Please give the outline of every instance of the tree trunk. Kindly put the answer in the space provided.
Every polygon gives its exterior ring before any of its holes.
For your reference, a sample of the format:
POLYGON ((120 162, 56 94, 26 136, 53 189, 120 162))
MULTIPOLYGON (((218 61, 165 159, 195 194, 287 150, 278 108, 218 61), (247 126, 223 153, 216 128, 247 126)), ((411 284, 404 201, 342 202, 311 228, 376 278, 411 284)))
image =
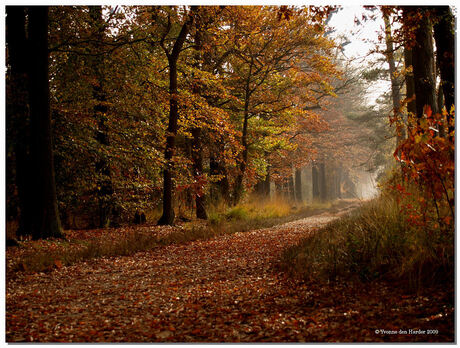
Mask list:
POLYGON ((400 110, 401 106, 400 86, 398 80, 396 76, 396 69, 394 56, 393 51, 394 51, 392 34, 390 21, 388 13, 383 12, 383 17, 385 25, 385 31, 386 53, 387 61, 389 66, 389 70, 391 85, 392 94, 393 112, 394 118, 396 123, 397 139, 397 146, 402 143, 403 139, 405 138, 404 129, 404 124, 403 115, 400 110))
POLYGON ((218 199, 223 198, 228 204, 230 200, 230 187, 226 171, 224 167, 218 162, 214 156, 210 156, 210 175, 213 176, 218 175, 222 177, 219 180, 213 184, 211 191, 212 200, 216 202, 218 199))
POLYGON ((404 49, 404 58, 406 73, 405 75, 406 91, 406 97, 410 100, 407 104, 407 112, 414 115, 416 114, 415 94, 414 77, 413 72, 407 72, 407 71, 412 65, 412 50, 406 42, 404 49))
MULTIPOLYGON (((444 98, 443 94, 442 81, 438 84, 437 93, 437 108, 439 112, 443 112, 442 111, 444 107, 444 98)), ((445 138, 446 134, 445 133, 445 125, 446 124, 442 124, 438 126, 439 134, 440 137, 445 138)), ((443 122, 444 123, 444 118, 442 118, 443 122)))
POLYGON ((158 222, 159 225, 171 225, 174 223, 175 215, 173 205, 173 198, 172 196, 173 186, 172 172, 174 168, 174 164, 172 160, 175 150, 175 138, 177 133, 178 113, 178 108, 177 95, 178 91, 177 70, 177 62, 184 43, 189 30, 189 26, 193 23, 193 17, 189 15, 188 19, 186 21, 182 26, 181 30, 177 39, 174 44, 171 53, 165 48, 164 48, 169 64, 169 88, 170 102, 169 119, 165 151, 165 158, 166 164, 163 173, 163 212, 161 217, 158 222))
MULTIPOLYGON (((201 141, 201 127, 195 127, 192 131, 193 140, 192 141, 192 151, 193 173, 195 182, 200 187, 196 187, 194 192, 196 209, 196 217, 200 219, 207 219, 207 215, 205 207, 206 197, 204 191, 203 165, 203 161, 201 141)), ((196 21, 195 46, 196 53, 195 58, 196 59, 195 68, 200 68, 202 59, 202 36, 200 22, 196 21)), ((199 84, 195 83, 193 87, 193 93, 199 95, 200 91, 199 84)), ((196 12, 197 8, 194 5, 191 10, 196 12)))
POLYGON ((207 215, 205 207, 205 196, 204 192, 203 171, 203 163, 201 145, 201 128, 196 127, 192 131, 193 138, 192 143, 192 157, 194 170, 194 174, 195 182, 200 186, 196 188, 194 193, 195 197, 196 211, 196 217, 200 219, 207 219, 207 215))
POLYGON ((234 196, 234 200, 233 204, 236 205, 240 200, 242 196, 243 192, 243 181, 247 163, 248 157, 247 139, 248 119, 249 114, 248 113, 248 108, 249 100, 245 104, 245 105, 242 134, 242 145, 243 147, 242 156, 239 168, 239 172, 235 181, 234 196))
POLYGON ((295 202, 295 190, 294 177, 292 173, 291 174, 288 179, 288 197, 289 201, 294 202, 295 202))
POLYGON ((342 172, 342 168, 340 163, 336 168, 336 178, 335 182, 336 190, 336 198, 340 199, 342 198, 341 191, 342 172))
POLYGON ((172 159, 175 149, 175 137, 177 133, 178 111, 178 105, 175 97, 177 94, 177 58, 173 59, 169 59, 170 77, 170 85, 169 89, 170 97, 170 103, 169 122, 167 132, 168 135, 166 141, 165 155, 166 165, 163 172, 163 213, 158 223, 160 225, 172 225, 174 221, 175 215, 172 199, 172 192, 173 188, 172 175, 173 166, 172 159))
POLYGON ((243 113, 242 141, 242 146, 243 148, 239 171, 235 182, 234 195, 234 205, 236 205, 240 200, 243 193, 243 181, 247 164, 248 156, 248 144, 247 140, 248 126, 249 116, 250 94, 250 82, 253 65, 253 62, 251 62, 246 82, 245 91, 245 103, 243 113))
POLYGON ((320 201, 322 202, 326 202, 327 200, 327 187, 326 180, 325 163, 323 162, 321 162, 319 168, 319 173, 320 193, 320 201))
POLYGON ((7 62, 10 67, 6 85, 7 99, 6 107, 7 129, 7 172, 14 176, 15 184, 18 193, 19 219, 19 227, 16 233, 19 236, 30 234, 32 230, 33 212, 33 202, 30 198, 34 189, 31 176, 33 172, 30 161, 29 151, 30 147, 30 121, 28 107, 28 93, 27 56, 28 58, 25 24, 25 6, 6 6, 6 31, 7 53, 7 62))
POLYGON ((301 178, 302 170, 301 168, 296 168, 295 171, 295 198, 297 202, 302 203, 302 182, 301 178))
MULTIPOLYGON (((454 22, 452 13, 449 6, 440 6, 435 8, 436 19, 437 21, 434 26, 434 35, 436 46, 436 55, 441 77, 442 88, 447 112, 449 113, 448 118, 448 130, 449 134, 456 128, 451 120, 452 116, 450 114, 451 108, 455 101, 455 51, 454 22)), ((440 113, 443 109, 439 109, 440 113)))
MULTIPOLYGON (((89 11, 94 39, 91 48, 93 56, 90 57, 90 63, 95 81, 93 84, 93 96, 95 103, 93 110, 95 120, 97 120, 98 128, 96 132, 95 138, 101 148, 109 146, 109 140, 107 123, 107 116, 108 108, 106 104, 107 100, 105 89, 105 77, 104 58, 100 51, 100 45, 104 37, 104 21, 102 15, 102 6, 90 6, 89 11)), ((105 151, 101 151, 99 158, 95 164, 96 173, 98 178, 97 186, 98 188, 97 194, 99 205, 99 228, 105 227, 112 219, 111 214, 114 206, 112 197, 113 193, 113 187, 110 167, 108 162, 104 155, 105 151)))
POLYGON ((312 191, 313 201, 319 201, 320 199, 320 187, 319 170, 317 164, 313 164, 312 167, 312 191))
POLYGON ((416 17, 422 10, 422 16, 418 21, 415 32, 415 42, 412 51, 412 57, 415 93, 416 97, 416 115, 418 119, 423 116, 425 107, 429 106, 434 114, 437 112, 436 93, 434 66, 434 58, 432 36, 432 29, 430 20, 427 12, 419 7, 406 6, 404 9, 406 16, 416 17))
POLYGON ((270 198, 270 168, 268 165, 267 169, 267 173, 265 178, 263 182, 263 186, 264 194, 267 198, 270 198))
POLYGON ((28 195, 34 201, 34 215, 32 237, 38 239, 52 237, 63 237, 57 204, 52 146, 51 118, 49 100, 48 54, 48 6, 30 6, 29 11, 28 22, 30 50, 29 59, 29 72, 30 80, 29 89, 31 124, 31 160, 34 170, 35 186, 34 195, 28 195))

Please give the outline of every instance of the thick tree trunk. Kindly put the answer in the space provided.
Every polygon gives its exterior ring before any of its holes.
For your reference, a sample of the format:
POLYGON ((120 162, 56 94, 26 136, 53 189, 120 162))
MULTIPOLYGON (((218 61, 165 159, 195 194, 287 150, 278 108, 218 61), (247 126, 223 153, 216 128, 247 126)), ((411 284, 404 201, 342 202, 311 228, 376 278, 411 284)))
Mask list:
POLYGON ((414 45, 412 49, 412 60, 414 79, 416 111, 417 118, 423 117, 425 107, 429 106, 434 114, 437 112, 435 75, 434 70, 434 59, 432 33, 432 28, 429 16, 427 12, 418 7, 405 6, 404 11, 405 15, 416 18, 420 11, 422 11, 422 16, 417 22, 414 45))
MULTIPOLYGON (((104 37, 104 21, 102 15, 102 6, 89 6, 89 12, 92 22, 92 27, 94 40, 91 46, 91 50, 94 55, 90 57, 90 63, 95 81, 93 84, 93 96, 95 103, 93 110, 94 112, 94 117, 97 121, 98 128, 96 132, 95 138, 101 148, 106 147, 110 145, 109 140, 107 122, 107 116, 108 108, 106 103, 107 99, 105 88, 105 77, 104 58, 100 51, 100 45, 104 37)), ((99 227, 105 227, 112 219, 113 201, 112 197, 113 193, 113 186, 111 178, 111 172, 109 164, 104 155, 100 155, 95 164, 96 172, 98 176, 98 181, 97 185, 98 189, 97 194, 99 205, 99 227)))
POLYGON ((48 53, 48 6, 30 6, 28 14, 30 52, 29 57, 29 72, 30 80, 29 89, 31 124, 32 135, 31 140, 31 163, 33 163, 35 182, 35 196, 28 196, 34 203, 34 228, 32 232, 32 238, 37 239, 52 237, 63 237, 58 211, 56 193, 52 144, 51 119, 49 100, 48 53))
POLYGON ((448 118, 448 130, 450 134, 455 128, 451 121, 450 110, 455 101, 455 49, 454 22, 452 13, 449 6, 440 6, 435 8, 436 19, 437 21, 434 26, 434 35, 436 46, 436 55, 441 77, 441 81, 446 109, 449 113, 448 118))
POLYGON ((30 147, 30 132, 28 104, 29 103, 27 61, 29 54, 27 50, 27 44, 25 25, 25 6, 6 6, 6 31, 7 53, 7 62, 9 69, 6 86, 7 98, 6 108, 7 128, 7 153, 8 157, 7 164, 7 172, 14 176, 15 184, 17 188, 19 212, 19 227, 16 233, 19 236, 30 234, 33 229, 32 225, 33 219, 33 202, 30 198, 34 189, 31 175, 35 171, 31 166, 29 153, 30 147), (9 167, 13 164, 14 168, 9 167))

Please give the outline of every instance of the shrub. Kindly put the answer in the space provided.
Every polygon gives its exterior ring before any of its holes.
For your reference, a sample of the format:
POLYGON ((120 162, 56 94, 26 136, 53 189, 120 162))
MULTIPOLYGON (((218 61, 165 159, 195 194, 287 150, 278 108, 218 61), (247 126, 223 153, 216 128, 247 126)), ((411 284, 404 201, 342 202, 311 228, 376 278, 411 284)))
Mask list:
POLYGON ((226 214, 227 221, 228 220, 244 220, 248 218, 249 214, 246 207, 241 206, 237 206, 235 207, 230 209, 226 214))
POLYGON ((333 222, 302 241, 298 245, 287 250, 283 257, 283 264, 289 271, 305 278, 312 279, 332 280, 337 278, 354 277, 364 281, 380 278, 404 281, 410 289, 416 289, 424 284, 432 284, 439 281, 452 280, 454 263, 453 232, 449 239, 441 229, 429 230, 410 223, 400 210, 400 206, 395 198, 385 194, 379 198, 362 205, 360 209, 351 214, 333 222))

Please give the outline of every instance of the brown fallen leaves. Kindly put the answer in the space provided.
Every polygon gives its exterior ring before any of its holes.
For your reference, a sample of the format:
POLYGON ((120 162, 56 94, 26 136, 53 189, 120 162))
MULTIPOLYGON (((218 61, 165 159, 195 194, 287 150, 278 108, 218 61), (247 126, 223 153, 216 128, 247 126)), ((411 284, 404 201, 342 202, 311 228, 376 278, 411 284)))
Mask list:
POLYGON ((48 342, 315 342, 414 341, 453 342, 453 293, 445 290, 429 289, 424 294, 406 295, 392 284, 376 283, 346 283, 316 284, 290 278, 277 267, 283 249, 297 242, 314 228, 330 221, 334 217, 323 214, 272 228, 230 235, 225 235, 209 240, 166 246, 132 256, 101 258, 68 266, 61 265, 51 272, 32 274, 22 273, 6 281, 6 341, 11 342, 29 341, 48 342), (438 334, 389 334, 384 332, 399 330, 438 330, 438 334))

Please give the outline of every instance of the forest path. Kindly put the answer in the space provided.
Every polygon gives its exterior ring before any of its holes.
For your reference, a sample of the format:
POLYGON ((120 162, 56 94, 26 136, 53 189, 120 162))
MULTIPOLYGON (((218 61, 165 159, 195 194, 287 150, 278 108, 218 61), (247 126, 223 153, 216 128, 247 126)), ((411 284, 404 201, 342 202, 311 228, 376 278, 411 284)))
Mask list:
MULTIPOLYGON (((405 321, 397 323, 404 310, 393 289, 380 285, 358 291, 348 284, 321 286, 290 278, 278 269, 279 258, 285 248, 294 244, 317 228, 345 213, 346 209, 338 213, 325 213, 271 228, 220 236, 210 240, 196 241, 180 245, 172 245, 138 253, 134 256, 101 258, 57 269, 49 273, 39 273, 9 280, 6 284, 6 341, 75 342, 150 342, 154 341, 249 342, 376 341, 397 339, 396 335, 385 336, 374 333, 376 329, 415 328, 406 320, 410 314, 404 313, 405 321)), ((400 340, 427 340, 431 337, 411 336, 399 336, 400 340)), ((412 319, 422 321, 415 313, 412 319)), ((414 306, 411 299, 406 306, 414 306)))

